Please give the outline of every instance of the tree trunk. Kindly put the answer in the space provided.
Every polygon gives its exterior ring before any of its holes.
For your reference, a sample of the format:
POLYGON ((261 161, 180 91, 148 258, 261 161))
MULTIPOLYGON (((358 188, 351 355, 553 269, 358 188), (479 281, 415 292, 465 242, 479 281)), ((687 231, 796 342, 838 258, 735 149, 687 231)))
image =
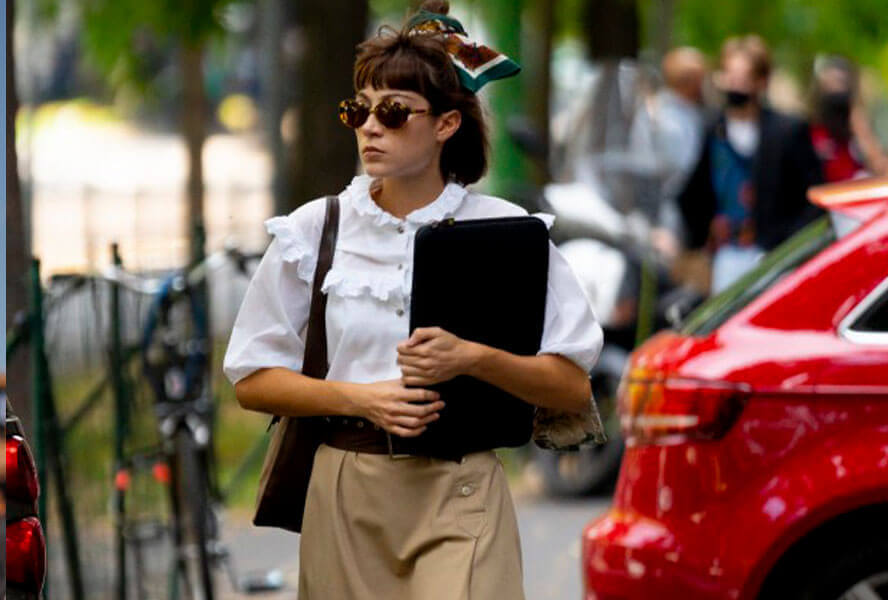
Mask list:
POLYGON ((281 130, 282 119, 284 114, 285 102, 284 91, 286 82, 293 80, 286 57, 282 51, 283 37, 287 24, 282 0, 261 0, 261 21, 262 83, 263 88, 266 142, 272 158, 272 177, 271 188, 273 200, 273 212, 277 215, 286 213, 291 188, 286 150, 281 130))
MULTIPOLYGON (((15 119, 18 107, 18 99, 16 89, 13 35, 14 29, 14 0, 7 0, 5 29, 6 39, 6 227, 7 244, 6 251, 6 331, 10 330, 17 314, 27 310, 29 250, 18 170, 15 140, 15 119)), ((16 413, 20 418, 27 435, 33 434, 31 384, 30 351, 28 344, 23 343, 5 366, 10 376, 7 380, 8 395, 16 413)))
MULTIPOLYGON (((635 98, 625 95, 620 83, 620 63, 626 59, 636 59, 639 53, 640 31, 637 6, 635 0, 588 0, 585 9, 584 21, 588 35, 590 56, 601 72, 593 100, 592 118, 595 129, 588 149, 592 154, 621 152, 627 149, 635 98)), ((609 195, 611 205, 623 212, 628 212, 635 204, 634 176, 621 169, 607 169, 599 173, 609 195)))
POLYGON ((584 17, 585 29, 588 36, 590 55, 595 60, 634 58, 638 57, 640 32, 637 6, 635 0, 587 0, 584 17))
MULTIPOLYGON (((527 43, 528 48, 523 52, 526 76, 525 87, 530 120, 535 130, 539 132, 541 138, 548 146, 549 138, 551 71, 552 43, 554 24, 554 0, 544 0, 531 3, 528 8, 532 31, 527 43)), ((534 178, 537 184, 542 185, 551 179, 548 167, 548 161, 537 165, 534 174, 534 178)))
POLYGON ((202 69, 202 45, 193 46, 185 43, 181 51, 181 74, 183 78, 183 86, 182 123, 188 163, 188 176, 186 185, 187 209, 186 237, 190 240, 190 261, 199 260, 200 254, 198 248, 199 242, 195 238, 195 232, 203 229, 204 184, 203 178, 202 152, 205 139, 205 107, 206 103, 202 69))
POLYGON ((337 108, 339 101, 353 95, 352 76, 356 45, 366 37, 368 10, 367 0, 306 0, 301 3, 300 20, 303 26, 305 50, 302 59, 298 127, 293 155, 293 192, 288 206, 291 210, 312 199, 340 191, 354 176, 357 166, 357 155, 354 133, 342 126, 338 119, 337 108))

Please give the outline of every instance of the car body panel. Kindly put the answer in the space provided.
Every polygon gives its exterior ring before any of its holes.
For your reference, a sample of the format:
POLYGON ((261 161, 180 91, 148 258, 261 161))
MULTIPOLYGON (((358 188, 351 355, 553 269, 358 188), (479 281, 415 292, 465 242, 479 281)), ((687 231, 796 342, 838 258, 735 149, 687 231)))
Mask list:
POLYGON ((857 201, 853 214, 868 221, 777 282, 707 336, 692 337, 664 331, 634 352, 630 367, 665 376, 747 384, 753 392, 736 422, 720 440, 664 440, 659 444, 630 444, 625 453, 611 510, 583 530, 583 564, 587 599, 644 598, 754 598, 766 575, 786 549, 819 524, 856 508, 888 500, 888 346, 860 345, 840 336, 839 325, 858 304, 888 277, 888 197, 878 202, 857 201))

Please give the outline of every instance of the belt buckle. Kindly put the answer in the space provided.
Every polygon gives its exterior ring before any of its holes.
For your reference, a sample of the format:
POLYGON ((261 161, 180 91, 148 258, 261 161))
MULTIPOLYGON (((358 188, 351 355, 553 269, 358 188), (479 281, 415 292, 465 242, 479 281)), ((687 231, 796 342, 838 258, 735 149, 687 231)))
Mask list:
POLYGON ((395 454, 393 450, 393 445, 391 436, 390 432, 386 431, 387 442, 388 444, 389 456, 391 460, 400 460, 414 457, 410 454, 395 454))

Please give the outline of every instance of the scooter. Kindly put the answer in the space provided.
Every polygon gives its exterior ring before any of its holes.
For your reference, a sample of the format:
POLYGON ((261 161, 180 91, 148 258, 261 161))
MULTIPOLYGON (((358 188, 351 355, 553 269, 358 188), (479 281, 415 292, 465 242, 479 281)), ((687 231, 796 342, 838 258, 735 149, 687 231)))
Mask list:
POLYGON ((556 215, 552 236, 561 242, 556 244, 577 276, 604 331, 604 344, 598 361, 590 373, 593 394, 599 407, 608 437, 605 444, 585 446, 574 452, 556 452, 534 449, 534 460, 541 473, 547 493, 558 496, 577 496, 606 491, 616 479, 624 445, 617 415, 617 389, 630 353, 637 343, 652 333, 669 325, 668 312, 678 309, 683 313, 703 298, 690 288, 676 287, 670 278, 667 266, 650 245, 650 226, 645 217, 639 213, 621 214, 605 200, 602 188, 587 183, 546 184, 537 200, 539 210, 556 215))

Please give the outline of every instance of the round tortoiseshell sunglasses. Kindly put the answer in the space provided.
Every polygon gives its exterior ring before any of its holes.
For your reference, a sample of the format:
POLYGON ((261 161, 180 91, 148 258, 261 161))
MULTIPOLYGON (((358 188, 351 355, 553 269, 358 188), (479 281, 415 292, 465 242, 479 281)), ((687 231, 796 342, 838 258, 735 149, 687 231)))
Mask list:
POLYGON ((430 109, 413 109, 403 103, 386 98, 371 109, 368 105, 355 99, 347 99, 340 102, 339 107, 339 116, 343 124, 354 129, 361 127, 367 120, 371 113, 375 114, 378 121, 386 128, 395 129, 402 127, 407 121, 410 115, 428 113, 430 109))

